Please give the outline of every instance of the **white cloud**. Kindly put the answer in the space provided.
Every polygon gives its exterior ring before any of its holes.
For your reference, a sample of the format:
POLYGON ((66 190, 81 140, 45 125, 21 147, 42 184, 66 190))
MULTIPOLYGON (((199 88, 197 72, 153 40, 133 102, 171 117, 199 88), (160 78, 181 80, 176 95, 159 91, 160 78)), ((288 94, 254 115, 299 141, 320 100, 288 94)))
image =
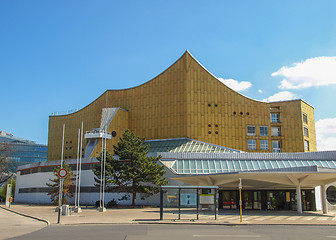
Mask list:
POLYGON ((218 80, 230 88, 236 91, 242 91, 247 89, 251 87, 252 85, 252 83, 251 82, 243 81, 240 82, 236 80, 232 79, 228 79, 218 78, 218 80))
POLYGON ((298 96, 295 94, 291 92, 287 91, 284 91, 277 93, 265 99, 262 100, 268 102, 283 101, 297 99, 298 99, 298 96))
POLYGON ((334 84, 336 84, 336 57, 330 57, 323 56, 307 59, 302 62, 296 63, 291 67, 287 67, 285 66, 281 68, 276 72, 272 73, 272 76, 283 76, 284 78, 281 82, 280 89, 301 89, 316 86, 324 86, 334 84))
POLYGON ((260 89, 257 91, 260 93, 264 92, 260 89))
POLYGON ((316 122, 316 132, 317 144, 317 148, 319 151, 332 150, 336 150, 336 118, 329 118, 325 119, 322 119, 316 122))

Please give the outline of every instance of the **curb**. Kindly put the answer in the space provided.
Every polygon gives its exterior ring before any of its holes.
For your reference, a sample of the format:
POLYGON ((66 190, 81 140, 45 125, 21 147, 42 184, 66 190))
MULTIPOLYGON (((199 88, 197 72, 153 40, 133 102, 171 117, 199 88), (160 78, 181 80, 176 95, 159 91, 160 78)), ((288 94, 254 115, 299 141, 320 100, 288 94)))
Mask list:
POLYGON ((28 215, 24 214, 21 213, 7 208, 0 206, 0 208, 16 214, 29 218, 39 221, 43 222, 47 224, 47 226, 50 226, 50 222, 47 220, 43 219, 28 215))
POLYGON ((266 223, 262 224, 246 223, 200 223, 179 222, 139 222, 135 224, 141 224, 146 225, 146 224, 150 225, 161 224, 166 224, 175 225, 173 224, 180 225, 208 225, 227 226, 331 226, 335 227, 335 224, 323 224, 317 223, 319 224, 305 223, 297 223, 299 224, 291 223, 266 223))

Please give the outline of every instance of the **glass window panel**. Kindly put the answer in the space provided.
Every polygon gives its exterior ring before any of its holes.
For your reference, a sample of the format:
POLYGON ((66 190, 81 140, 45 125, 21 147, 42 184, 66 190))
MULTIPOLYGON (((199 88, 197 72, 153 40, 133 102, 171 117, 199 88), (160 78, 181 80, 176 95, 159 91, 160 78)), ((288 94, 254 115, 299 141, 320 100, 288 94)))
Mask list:
POLYGON ((289 161, 285 160, 283 161, 286 168, 292 167, 291 166, 291 164, 290 166, 289 161))
POLYGON ((222 171, 220 163, 220 161, 218 160, 215 161, 215 165, 218 173, 219 170, 221 172, 222 171))
POLYGON ((281 136, 281 128, 279 127, 273 127, 271 128, 272 136, 281 136))
POLYGON ((297 167, 297 164, 295 160, 293 161, 294 160, 290 161, 289 162, 292 167, 297 167))
POLYGON ((303 113, 303 122, 307 124, 308 124, 307 115, 308 114, 303 113))
POLYGON ((336 165, 334 161, 329 161, 329 163, 331 167, 336 168, 336 165))
POLYGON ((260 165, 261 170, 262 169, 266 169, 266 165, 265 165, 264 161, 258 161, 260 165))
POLYGON ((240 161, 241 166, 242 170, 245 170, 245 172, 248 168, 247 167, 246 161, 240 161))
POLYGON ((190 169, 192 170, 196 170, 196 165, 195 160, 190 160, 190 169))
POLYGON ((239 162, 240 161, 236 160, 234 162, 235 169, 238 171, 242 170, 241 169, 240 164, 239 166, 239 162))
POLYGON ((183 173, 182 169, 183 171, 183 164, 182 160, 177 160, 178 164, 177 165, 177 172, 179 173, 183 173))
POLYGON ((260 126, 260 136, 268 136, 268 127, 266 126, 260 126))
POLYGON ((183 160, 184 162, 184 169, 186 170, 190 170, 190 167, 189 160, 183 160))
POLYGON ((214 160, 209 160, 209 165, 211 170, 215 170, 215 165, 214 160))
POLYGON ((248 160, 246 161, 248 169, 249 170, 254 170, 253 166, 252 161, 248 160))
POLYGON ((323 167, 328 167, 329 169, 329 167, 326 161, 320 161, 323 167))
POLYGON ((256 135, 256 131, 255 126, 247 126, 247 135, 256 135))
POLYGON ((303 162, 302 160, 303 166, 309 166, 309 164, 307 160, 303 160, 303 162))
POLYGON ((296 166, 300 166, 299 167, 303 166, 303 164, 300 160, 298 160, 294 162, 298 165, 296 166))
POLYGON ((270 161, 274 169, 275 168, 279 168, 278 161, 270 161))
POLYGON ((201 170, 202 172, 202 162, 201 161, 203 160, 196 160, 196 168, 197 170, 201 170))
POLYGON ((228 168, 227 161, 223 160, 221 160, 222 168, 223 171, 228 171, 228 168))
POLYGON ((235 171, 233 161, 232 160, 228 160, 227 162, 228 166, 228 171, 231 171, 229 172, 234 171, 235 171))
POLYGON ((206 170, 207 170, 207 173, 209 169, 208 162, 207 160, 202 160, 203 165, 203 169, 206 170))
POLYGON ((248 142, 248 148, 249 150, 253 150, 256 149, 256 140, 253 139, 249 139, 248 142))
POLYGON ((315 161, 316 165, 322 167, 322 165, 320 161, 316 160, 315 161))
POLYGON ((269 148, 268 144, 268 140, 260 140, 260 149, 263 150, 268 150, 269 148))
POLYGON ((258 163, 258 161, 254 161, 256 160, 252 161, 254 166, 254 170, 260 170, 261 169, 258 163))
POLYGON ((267 169, 272 169, 273 168, 270 162, 271 161, 262 161, 265 162, 267 169))
POLYGON ((272 123, 276 123, 280 122, 279 114, 275 113, 272 113, 271 116, 271 121, 272 123))

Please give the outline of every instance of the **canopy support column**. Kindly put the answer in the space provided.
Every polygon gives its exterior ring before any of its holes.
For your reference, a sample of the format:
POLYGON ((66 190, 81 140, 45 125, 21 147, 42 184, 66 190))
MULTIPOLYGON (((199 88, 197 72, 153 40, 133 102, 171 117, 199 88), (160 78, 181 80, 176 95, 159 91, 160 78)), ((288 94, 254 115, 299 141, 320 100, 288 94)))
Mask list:
POLYGON ((321 185, 321 196, 322 206, 323 214, 327 214, 328 212, 327 202, 326 195, 326 187, 325 185, 321 185))
POLYGON ((296 192, 297 208, 297 212, 300 214, 302 214, 302 206, 301 193, 301 189, 300 185, 297 185, 296 188, 296 192))

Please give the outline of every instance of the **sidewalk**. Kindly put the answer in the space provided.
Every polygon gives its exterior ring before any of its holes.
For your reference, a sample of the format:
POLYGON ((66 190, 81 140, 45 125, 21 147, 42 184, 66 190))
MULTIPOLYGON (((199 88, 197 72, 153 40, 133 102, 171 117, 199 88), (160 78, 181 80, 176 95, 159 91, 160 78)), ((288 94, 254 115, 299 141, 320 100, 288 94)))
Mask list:
MULTIPOLYGON (((227 210, 220 210, 216 221, 214 218, 214 212, 200 211, 199 220, 196 220, 196 211, 183 209, 181 211, 181 219, 178 220, 178 209, 164 209, 163 220, 159 220, 160 216, 160 208, 129 208, 107 209, 107 211, 102 213, 91 207, 82 207, 82 213, 77 213, 71 212, 71 216, 61 216, 61 224, 70 224, 74 225, 81 224, 128 224, 132 223, 149 224, 155 223, 156 224, 220 224, 229 225, 252 224, 260 224, 271 225, 275 224, 284 225, 303 225, 336 225, 336 211, 331 211, 327 214, 323 214, 319 211, 313 212, 305 212, 300 216, 294 211, 249 211, 245 210, 243 213, 243 222, 240 223, 239 211, 227 210)), ((57 213, 54 206, 44 206, 13 204, 10 209, 20 213, 48 221, 52 224, 57 224, 57 213)))

